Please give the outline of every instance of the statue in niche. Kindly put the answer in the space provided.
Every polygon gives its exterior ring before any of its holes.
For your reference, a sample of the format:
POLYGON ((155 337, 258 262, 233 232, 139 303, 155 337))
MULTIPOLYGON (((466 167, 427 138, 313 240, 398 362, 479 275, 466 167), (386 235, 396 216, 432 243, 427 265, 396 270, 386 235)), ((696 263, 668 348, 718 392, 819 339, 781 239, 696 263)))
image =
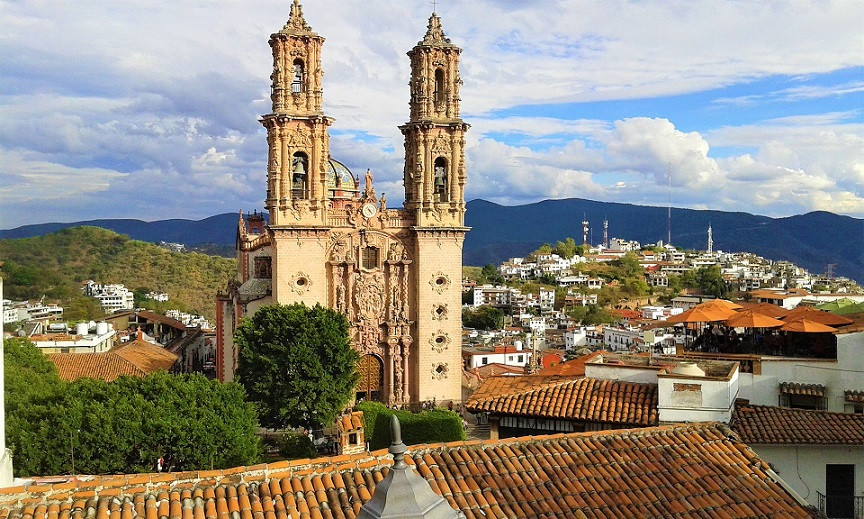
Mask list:
POLYGON ((404 259, 404 246, 397 242, 392 242, 389 247, 388 254, 388 260, 393 261, 398 261, 404 259))
POLYGON ((382 196, 379 202, 380 206, 380 209, 382 212, 386 210, 386 198, 385 193, 382 192, 382 196))

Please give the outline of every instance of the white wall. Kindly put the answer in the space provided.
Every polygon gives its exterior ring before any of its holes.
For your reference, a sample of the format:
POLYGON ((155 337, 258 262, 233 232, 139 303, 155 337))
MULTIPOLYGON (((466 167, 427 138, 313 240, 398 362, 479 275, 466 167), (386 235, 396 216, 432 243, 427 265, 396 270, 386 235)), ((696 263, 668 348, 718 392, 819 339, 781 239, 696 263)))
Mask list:
POLYGON ((825 484, 825 465, 830 464, 855 464, 855 496, 864 495, 864 446, 800 446, 778 445, 750 445, 758 456, 773 466, 783 480, 788 484, 803 498, 814 506, 818 506, 817 492, 826 493, 825 484))
POLYGON ((864 332, 837 335, 837 360, 795 359, 763 357, 761 362, 762 370, 761 375, 741 374, 740 397, 750 400, 753 405, 778 405, 779 385, 784 382, 825 385, 826 389, 827 409, 836 412, 844 412, 845 403, 844 390, 864 390, 864 336, 864 332))
POLYGON ((739 389, 737 369, 729 380, 706 379, 701 377, 685 377, 678 375, 658 375, 658 418, 660 422, 687 422, 718 421, 726 423, 730 422, 735 400, 738 396, 739 389))
POLYGON ((652 369, 615 365, 603 364, 588 362, 585 366, 585 378, 591 378, 613 380, 618 380, 628 382, 657 384, 658 378, 656 369, 652 369))

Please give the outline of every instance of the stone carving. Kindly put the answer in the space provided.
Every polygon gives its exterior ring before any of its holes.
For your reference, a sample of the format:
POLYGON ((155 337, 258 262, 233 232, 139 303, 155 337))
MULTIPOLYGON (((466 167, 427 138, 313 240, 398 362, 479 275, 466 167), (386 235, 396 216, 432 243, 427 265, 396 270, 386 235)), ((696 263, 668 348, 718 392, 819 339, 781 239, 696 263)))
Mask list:
POLYGON ((432 147, 432 151, 433 155, 442 156, 450 156, 452 148, 448 138, 443 134, 439 134, 435 140, 432 147))
POLYGON ((360 318, 365 319, 374 320, 379 323, 383 313, 385 298, 384 290, 385 284, 382 272, 360 272, 355 274, 355 302, 357 306, 360 318))
POLYGON ((448 363, 438 363, 431 369, 433 379, 440 380, 448 377, 448 363))
POLYGON ((403 245, 397 242, 391 242, 389 247, 388 256, 388 261, 399 261, 405 259, 407 259, 405 249, 403 245))
POLYGON ((445 302, 444 304, 434 305, 432 309, 432 316, 433 320, 442 321, 446 320, 448 316, 448 306, 445 302))
POLYGON ((448 348, 451 341, 449 334, 440 330, 432 335, 429 340, 429 343, 434 351, 441 353, 448 348))
POLYGON ((430 280, 429 283, 432 287, 438 294, 442 294, 449 286, 451 282, 450 277, 446 273, 438 271, 430 280))
POLYGON ((302 272, 298 272, 290 278, 290 285, 291 290, 298 294, 303 294, 309 292, 312 281, 310 280, 308 275, 302 272))
POLYGON ((288 134, 288 146, 292 148, 311 148, 311 140, 310 136, 304 128, 298 126, 295 131, 288 134))

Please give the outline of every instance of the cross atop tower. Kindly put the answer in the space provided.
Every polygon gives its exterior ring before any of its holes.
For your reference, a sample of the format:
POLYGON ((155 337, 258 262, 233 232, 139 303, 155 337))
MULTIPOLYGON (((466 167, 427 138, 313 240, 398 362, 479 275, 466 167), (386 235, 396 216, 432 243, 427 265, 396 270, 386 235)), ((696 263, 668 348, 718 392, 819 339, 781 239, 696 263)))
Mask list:
POLYGON ((437 6, 438 0, 431 0, 430 3, 432 5, 433 9, 433 14, 436 14, 437 12, 437 6))

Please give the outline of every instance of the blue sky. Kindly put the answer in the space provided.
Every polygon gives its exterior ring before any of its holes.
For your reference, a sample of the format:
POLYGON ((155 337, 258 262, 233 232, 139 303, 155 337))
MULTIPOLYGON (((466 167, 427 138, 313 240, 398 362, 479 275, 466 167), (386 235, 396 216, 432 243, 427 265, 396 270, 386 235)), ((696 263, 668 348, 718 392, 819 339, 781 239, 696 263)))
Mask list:
MULTIPOLYGON (((472 126, 467 139, 468 196, 510 205, 564 197, 749 212, 779 216, 822 210, 864 218, 864 2, 635 2, 446 0, 437 7, 448 36, 462 48, 462 115, 472 126)), ((113 217, 152 219, 205 217, 216 213, 261 208, 265 191, 266 142, 257 118, 268 112, 269 36, 287 21, 290 4, 287 0, 168 2, 162 0, 53 2, 0 0, 0 219, 0 229, 27 223, 113 217)), ((336 119, 331 134, 331 153, 356 173, 370 168, 392 207, 401 202, 402 138, 397 126, 407 120, 408 51, 423 35, 431 6, 425 1, 308 0, 303 2, 307 22, 326 39, 323 53, 325 112, 336 119)))

